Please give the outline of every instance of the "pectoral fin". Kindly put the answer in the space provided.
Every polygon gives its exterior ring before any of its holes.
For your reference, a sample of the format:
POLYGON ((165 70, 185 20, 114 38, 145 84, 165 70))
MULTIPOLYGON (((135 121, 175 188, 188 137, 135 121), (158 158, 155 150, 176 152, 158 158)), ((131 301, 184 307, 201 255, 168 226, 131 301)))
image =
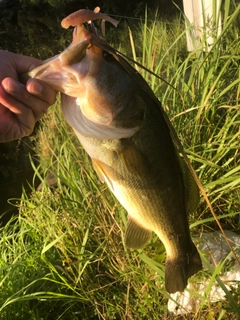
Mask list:
POLYGON ((125 236, 125 244, 128 248, 137 249, 143 248, 148 242, 151 238, 152 231, 145 229, 137 224, 130 216, 127 223, 127 224, 125 236))
POLYGON ((142 177, 148 175, 150 170, 150 166, 147 160, 141 152, 140 150, 137 150, 135 146, 131 144, 131 142, 127 139, 122 139, 121 144, 122 142, 122 150, 119 152, 119 156, 127 171, 132 175, 142 177))
POLYGON ((122 176, 111 167, 101 161, 96 159, 92 159, 92 161, 93 167, 97 174, 101 182, 106 182, 113 193, 114 193, 114 187, 113 182, 118 180, 122 180, 123 179, 122 176))
POLYGON ((97 159, 92 159, 92 163, 93 167, 99 178, 102 183, 106 182, 106 175, 102 169, 102 167, 100 161, 96 160, 97 159))

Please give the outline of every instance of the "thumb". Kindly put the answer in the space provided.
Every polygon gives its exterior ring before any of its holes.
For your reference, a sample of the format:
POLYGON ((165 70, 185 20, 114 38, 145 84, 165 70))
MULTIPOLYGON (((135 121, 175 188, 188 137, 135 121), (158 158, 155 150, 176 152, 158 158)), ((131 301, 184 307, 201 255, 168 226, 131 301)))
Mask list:
POLYGON ((40 65, 42 65, 42 61, 33 57, 25 56, 12 53, 13 55, 12 59, 13 58, 15 65, 17 74, 18 73, 23 73, 31 71, 31 70, 40 65))

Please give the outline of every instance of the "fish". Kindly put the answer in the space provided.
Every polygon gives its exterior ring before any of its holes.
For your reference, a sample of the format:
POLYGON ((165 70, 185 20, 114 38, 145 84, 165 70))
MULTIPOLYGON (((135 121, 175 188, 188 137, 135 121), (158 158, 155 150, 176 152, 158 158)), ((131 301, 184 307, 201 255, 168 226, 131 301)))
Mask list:
POLYGON ((62 22, 62 27, 74 26, 72 43, 64 51, 28 73, 28 77, 40 79, 56 90, 61 92, 62 111, 67 121, 73 129, 83 147, 91 158, 93 167, 101 181, 106 183, 111 191, 128 213, 128 218, 124 238, 126 247, 134 250, 144 248, 150 240, 153 232, 159 237, 166 250, 165 275, 165 288, 168 293, 174 293, 185 289, 190 277, 202 269, 202 262, 198 251, 191 238, 188 220, 188 214, 197 208, 199 201, 199 190, 189 169, 177 148, 172 129, 167 120, 167 116, 159 101, 145 80, 126 59, 123 55, 116 50, 97 34, 92 21, 99 19, 110 22, 117 26, 117 21, 102 13, 98 9, 94 11, 82 9, 66 17, 62 22))

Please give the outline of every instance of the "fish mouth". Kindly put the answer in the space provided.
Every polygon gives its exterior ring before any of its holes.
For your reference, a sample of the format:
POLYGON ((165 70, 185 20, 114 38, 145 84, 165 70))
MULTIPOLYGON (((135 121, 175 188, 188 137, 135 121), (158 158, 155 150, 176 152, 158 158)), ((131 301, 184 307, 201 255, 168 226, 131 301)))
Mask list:
POLYGON ((59 54, 49 59, 44 61, 42 65, 25 74, 18 75, 22 83, 26 83, 29 78, 36 78, 41 80, 48 84, 57 91, 73 97, 78 97, 78 93, 81 86, 80 82, 88 74, 94 75, 98 72, 100 64, 100 58, 102 51, 109 47, 106 43, 98 38, 97 31, 92 21, 100 19, 102 20, 102 26, 106 26, 103 22, 108 21, 116 27, 119 22, 100 12, 100 8, 96 7, 93 11, 85 9, 80 10, 71 14, 62 20, 61 24, 63 28, 74 27, 72 41, 69 47, 59 54), (91 29, 89 31, 85 28, 84 24, 90 25, 91 29))
POLYGON ((30 77, 35 78, 42 80, 56 90, 69 95, 76 96, 76 91, 79 86, 80 78, 79 80, 80 75, 79 71, 76 65, 80 63, 86 56, 87 49, 92 46, 91 41, 91 36, 83 25, 75 27, 73 37, 73 41, 70 46, 61 53, 47 60, 40 66, 34 69, 27 74, 22 80, 25 81, 30 77))

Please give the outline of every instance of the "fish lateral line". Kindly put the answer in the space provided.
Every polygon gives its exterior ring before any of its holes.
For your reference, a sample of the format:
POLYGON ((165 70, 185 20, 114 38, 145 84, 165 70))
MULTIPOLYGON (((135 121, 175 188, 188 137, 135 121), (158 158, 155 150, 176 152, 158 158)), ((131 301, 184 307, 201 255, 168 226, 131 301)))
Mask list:
POLYGON ((216 221, 219 228, 224 237, 229 248, 230 249, 239 265, 240 265, 240 261, 236 253, 226 235, 214 211, 210 201, 203 186, 201 181, 195 171, 188 157, 180 140, 174 128, 165 111, 161 108, 164 117, 167 123, 174 140, 176 143, 186 163, 187 167, 188 167, 204 198, 209 208, 211 213, 216 221))
POLYGON ((208 197, 203 186, 192 165, 176 132, 164 109, 162 107, 160 101, 156 97, 151 89, 145 82, 141 75, 134 67, 129 64, 127 60, 137 64, 145 70, 149 72, 169 85, 175 90, 179 92, 182 99, 183 100, 181 93, 173 86, 162 78, 150 70, 143 66, 138 62, 131 58, 130 58, 119 51, 113 48, 103 40, 95 36, 90 39, 93 45, 97 46, 101 49, 106 51, 114 56, 115 58, 126 71, 139 85, 146 93, 150 95, 153 100, 157 103, 164 118, 166 122, 177 147, 185 160, 186 164, 189 169, 205 200, 209 208, 211 213, 216 221, 218 226, 224 237, 229 248, 232 252, 235 258, 240 266, 240 261, 237 256, 224 231, 215 213, 208 197), (138 77, 138 79, 135 78, 138 77))
MULTIPOLYGON (((146 201, 142 196, 140 203, 140 197, 136 197, 139 186, 148 187, 150 179, 148 177, 147 167, 144 157, 130 144, 126 144, 119 154, 119 161, 113 161, 112 150, 108 154, 100 139, 95 139, 94 144, 90 145, 92 141, 85 136, 69 122, 73 128, 84 148, 92 158, 93 166, 101 181, 106 182, 113 193, 130 214, 129 219, 125 242, 128 247, 142 247, 150 240, 151 232, 143 227, 139 226, 134 220, 137 215, 134 210, 141 213, 142 207, 145 215, 146 201), (135 164, 136 160, 140 164, 141 172, 141 177, 145 179, 142 184, 137 184, 140 176, 135 164), (122 180, 130 180, 130 183, 123 185, 122 180), (128 192, 131 189, 133 199, 129 198, 128 192)), ((168 144, 172 145, 169 153, 175 160, 177 153, 182 155, 187 166, 203 195, 205 200, 220 228, 227 242, 237 261, 239 261, 223 231, 200 180, 197 175, 169 118, 155 94, 139 72, 129 63, 130 59, 113 48, 105 41, 99 38, 96 33, 88 32, 82 24, 78 23, 74 29, 75 33, 70 48, 73 48, 83 40, 89 40, 89 45, 95 46, 97 53, 102 54, 101 50, 105 51, 114 57, 114 68, 118 65, 118 72, 121 74, 125 73, 123 79, 130 77, 132 87, 142 99, 148 115, 147 126, 143 127, 137 139, 144 136, 149 127, 153 126, 153 132, 156 133, 159 127, 159 119, 164 125, 164 133, 163 137, 167 137, 168 144), (80 33, 81 29, 83 31, 82 38, 80 33), (146 106, 150 102, 149 108, 146 106)), ((180 206, 184 209, 184 180, 180 184, 181 172, 180 167, 177 163, 177 158, 175 162, 167 161, 171 157, 167 156, 165 160, 160 163, 166 164, 167 172, 169 174, 174 163, 178 169, 172 171, 177 173, 179 183, 176 187, 175 195, 169 198, 175 200, 168 203, 174 203, 174 206, 165 206, 167 210, 173 208, 173 212, 182 217, 185 224, 181 226, 181 230, 186 233, 186 237, 182 245, 186 244, 187 248, 183 247, 181 251, 186 254, 173 260, 170 256, 166 261, 165 286, 168 292, 183 291, 186 286, 189 277, 202 268, 202 263, 198 252, 193 242, 189 242, 190 235, 189 226, 184 210, 178 214, 178 200, 180 196, 180 206), (191 244, 193 250, 188 250, 191 244)), ((154 210, 154 204, 157 203, 159 208, 158 198, 149 196, 151 207, 151 215, 158 219, 159 215, 155 215, 155 212, 160 212, 164 221, 170 224, 169 230, 175 233, 179 228, 180 218, 172 220, 168 218, 168 210, 166 215, 159 210, 154 210), (177 230, 175 227, 177 222, 177 230)), ((62 69, 71 67, 67 63, 74 63, 81 55, 81 49, 79 53, 73 50, 74 55, 64 57, 64 64, 62 69)), ((150 221, 150 226, 154 226, 152 220, 145 219, 144 217, 139 215, 141 223, 143 226, 150 221)), ((179 251, 180 245, 175 241, 171 245, 179 251)), ((156 135, 158 138, 157 145, 161 139, 161 136, 156 135)), ((91 50, 84 52, 90 56, 91 50)), ((98 56, 102 64, 105 60, 98 56)), ((146 150, 146 139, 144 148, 139 150, 146 150)), ((163 150, 164 144, 157 150, 163 150)), ((150 73, 155 74, 149 70, 142 67, 150 73)), ((167 254, 170 250, 165 246, 167 254)), ((168 190, 167 197, 171 188, 165 189, 168 190)), ((68 118, 67 111, 64 116, 68 118)), ((91 55, 93 60, 96 55, 91 55)), ((109 69, 113 66, 106 65, 109 69)), ((152 230, 156 233, 156 227, 152 230)), ((72 16, 74 19, 79 17, 72 16)), ((104 71, 109 70, 105 67, 104 71)), ((169 85, 175 89, 170 83, 169 85)), ((171 178, 171 182, 175 179, 171 178)), ((159 229, 163 231, 166 229, 159 229)), ((161 240, 161 233, 159 237, 161 240)))
MULTIPOLYGON (((235 258, 240 266, 240 261, 236 254, 225 233, 215 213, 208 197, 203 186, 192 165, 177 134, 175 129, 172 124, 164 109, 162 108, 161 104, 152 91, 155 98, 154 100, 158 102, 161 112, 163 116, 174 139, 174 140, 186 163, 205 200, 210 210, 210 211, 217 223, 219 228, 223 235, 229 248, 232 252, 235 258)), ((141 77, 143 79, 139 72, 130 65, 126 60, 127 59, 141 67, 164 82, 169 85, 180 94, 182 101, 183 97, 181 94, 179 90, 178 90, 160 76, 156 74, 133 59, 116 50, 109 46, 112 49, 108 51, 112 56, 113 54, 115 58, 120 56, 131 69, 135 71, 135 74, 139 74, 141 77)), ((123 64, 121 59, 117 59, 119 62, 132 77, 131 71, 129 72, 123 64)))
MULTIPOLYGON (((155 96, 154 97, 154 102, 158 101, 158 104, 161 112, 166 122, 175 142, 177 147, 182 154, 187 166, 189 169, 205 200, 209 208, 211 213, 216 221, 219 228, 224 237, 229 248, 232 252, 235 258, 240 266, 240 261, 236 254, 225 233, 215 213, 208 197, 205 190, 190 161, 178 136, 175 129, 165 111, 162 107, 160 101, 156 97, 152 91, 148 85, 148 90, 145 90, 147 94, 151 90, 151 97, 155 96)), ((135 81, 136 79, 136 75, 140 75, 139 79, 137 82, 143 89, 147 87, 138 83, 143 80, 143 79, 139 72, 126 61, 126 59, 136 64, 144 69, 164 82, 169 85, 180 94, 182 101, 183 98, 179 90, 178 90, 160 76, 159 76, 133 59, 116 50, 109 45, 106 46, 99 42, 94 40, 93 44, 100 47, 102 49, 113 55, 115 58, 124 68, 135 81)), ((99 40, 104 43, 106 42, 100 39, 99 40)))

